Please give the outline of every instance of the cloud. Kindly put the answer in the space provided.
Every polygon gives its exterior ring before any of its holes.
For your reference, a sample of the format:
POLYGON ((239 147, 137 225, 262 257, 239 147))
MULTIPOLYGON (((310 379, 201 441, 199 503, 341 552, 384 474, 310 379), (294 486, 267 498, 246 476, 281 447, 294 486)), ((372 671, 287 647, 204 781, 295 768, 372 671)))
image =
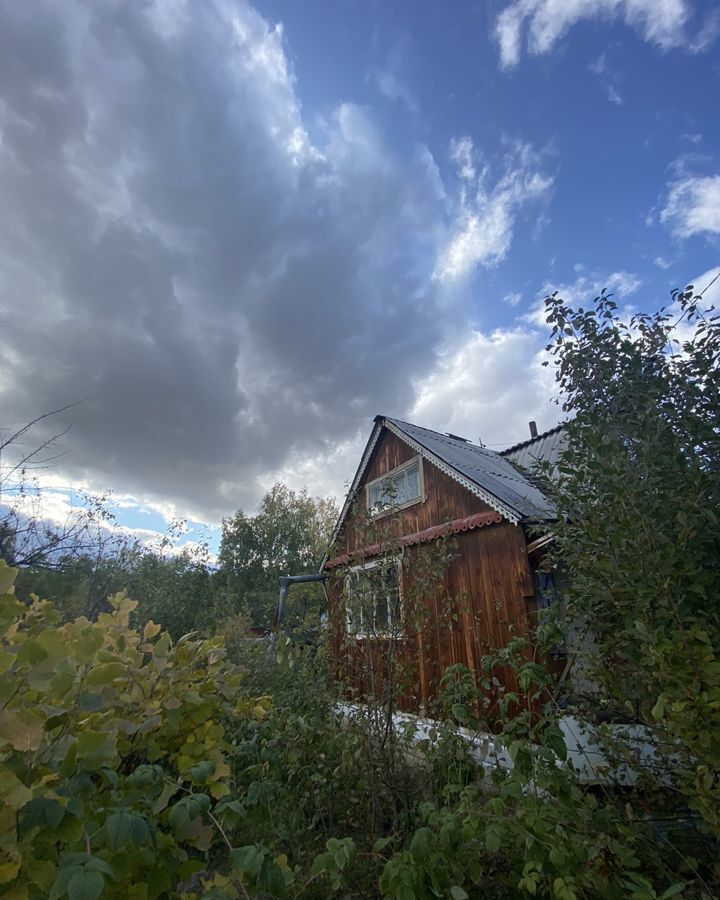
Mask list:
POLYGON ((540 158, 528 144, 516 143, 510 147, 502 162, 503 174, 492 182, 490 165, 477 158, 472 140, 467 136, 453 142, 451 150, 461 184, 455 222, 439 255, 435 269, 435 279, 444 282, 454 282, 467 276, 479 265, 490 266, 499 262, 507 255, 513 234, 516 214, 519 208, 546 195, 553 184, 553 178, 542 172, 540 158))
POLYGON ((720 267, 715 267, 699 275, 691 282, 694 286, 696 293, 703 292, 702 308, 707 309, 713 306, 717 309, 720 305, 720 267))
POLYGON ((518 209, 547 191, 550 183, 529 146, 516 146, 493 176, 487 165, 454 188, 444 184, 432 155, 422 146, 392 151, 368 110, 348 102, 309 120, 302 108, 283 33, 241 0, 64 3, 4 4, 0 13, 0 318, 0 392, 5 424, 19 423, 81 397, 61 474, 90 488, 108 487, 210 523, 240 506, 251 509, 274 476, 308 460, 333 459, 386 404, 390 392, 395 411, 413 406, 417 381, 434 362, 459 316, 445 314, 456 300, 433 274, 437 268, 456 279, 507 254, 518 209))
POLYGON ((518 292, 510 292, 503 298, 503 302, 514 308, 514 307, 518 306, 522 299, 522 294, 518 292))
POLYGON ((405 63, 409 39, 405 37, 394 42, 383 65, 372 68, 368 74, 367 79, 375 84, 383 96, 392 101, 401 102, 411 113, 417 113, 419 109, 417 99, 408 86, 402 73, 405 63))
MULTIPOLYGON (((495 23, 494 34, 499 46, 501 67, 510 68, 519 63, 525 41, 529 54, 538 55, 548 53, 567 33, 572 27, 583 20, 620 18, 639 33, 642 38, 664 50, 686 44, 685 26, 690 17, 690 4, 684 0, 513 0, 498 16, 495 23)), ((709 34, 702 30, 702 50, 707 44, 709 34)), ((604 71, 605 62, 602 56, 598 62, 604 71)))
POLYGON ((604 51, 596 60, 588 65, 588 69, 595 74, 599 76, 603 75, 607 69, 607 59, 606 54, 604 51))
POLYGON ((658 256, 654 259, 654 263, 659 269, 666 270, 670 268, 673 263, 662 256, 658 256))
POLYGON ((535 420, 541 430, 555 426, 562 413, 550 398, 556 395, 553 372, 541 366, 544 342, 542 333, 530 328, 498 329, 488 334, 476 330, 447 346, 433 371, 418 384, 418 395, 410 416, 413 422, 436 430, 452 432, 495 449, 500 449, 529 438, 528 421, 535 420))
POLYGON ((616 105, 623 105, 623 99, 617 91, 612 85, 607 85, 607 92, 608 100, 616 105))
POLYGON ((686 238, 696 235, 705 235, 720 234, 720 175, 707 176, 681 175, 670 185, 664 207, 660 213, 660 221, 671 229, 677 237, 686 238))
POLYGON ((573 305, 590 301, 604 289, 621 300, 636 292, 642 285, 642 281, 637 274, 621 270, 609 273, 594 272, 586 273, 582 264, 575 267, 578 277, 572 282, 561 283, 548 281, 538 293, 535 307, 523 318, 527 322, 547 329, 545 314, 544 297, 556 291, 568 304, 573 305))

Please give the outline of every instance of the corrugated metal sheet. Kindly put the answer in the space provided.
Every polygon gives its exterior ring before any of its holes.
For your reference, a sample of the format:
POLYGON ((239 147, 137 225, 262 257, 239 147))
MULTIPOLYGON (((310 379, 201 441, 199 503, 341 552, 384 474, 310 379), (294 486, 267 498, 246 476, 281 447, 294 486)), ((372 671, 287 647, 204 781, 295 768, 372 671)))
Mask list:
POLYGON ((508 459, 493 451, 452 436, 440 433, 396 419, 385 417, 384 421, 390 423, 398 430, 469 480, 486 490, 513 510, 523 519, 547 519, 555 516, 555 510, 536 485, 522 475, 508 459))
POLYGON ((528 440, 501 451, 501 456, 528 472, 532 472, 537 461, 546 461, 554 466, 566 445, 566 434, 564 426, 560 425, 540 435, 536 438, 528 440))

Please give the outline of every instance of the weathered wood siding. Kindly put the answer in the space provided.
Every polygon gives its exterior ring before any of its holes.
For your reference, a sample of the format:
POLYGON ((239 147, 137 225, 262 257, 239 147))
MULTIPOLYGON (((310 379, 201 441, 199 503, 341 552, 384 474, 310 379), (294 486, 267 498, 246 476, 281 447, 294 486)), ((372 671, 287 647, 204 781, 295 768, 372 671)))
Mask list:
MULTIPOLYGON (((454 555, 435 587, 417 592, 415 582, 423 568, 422 555, 428 553, 428 545, 406 547, 403 553, 402 578, 404 595, 411 595, 417 607, 417 628, 407 629, 393 651, 406 670, 397 691, 401 707, 411 710, 428 708, 437 693, 439 683, 447 667, 460 662, 479 675, 481 658, 506 645, 513 636, 525 632, 535 612, 533 582, 523 529, 504 521, 454 536, 454 555)), ((335 546, 335 554, 355 554, 376 540, 376 526, 391 530, 395 538, 491 509, 483 502, 427 461, 423 461, 425 500, 397 513, 383 525, 383 519, 368 527, 364 508, 365 492, 361 490, 335 546)), ((336 571, 328 583, 336 674, 358 695, 379 692, 385 683, 388 649, 381 639, 370 640, 346 636, 343 570, 336 571)), ((363 485, 415 457, 415 452, 390 432, 383 433, 363 480, 363 485)), ((507 690, 518 690, 511 672, 506 671, 502 680, 507 690)))

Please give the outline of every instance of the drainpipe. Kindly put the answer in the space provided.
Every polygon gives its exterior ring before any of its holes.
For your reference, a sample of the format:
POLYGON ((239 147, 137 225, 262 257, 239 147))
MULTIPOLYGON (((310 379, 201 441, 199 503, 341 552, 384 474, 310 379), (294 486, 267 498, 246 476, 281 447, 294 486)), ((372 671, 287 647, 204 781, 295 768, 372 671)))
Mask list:
POLYGON ((270 647, 274 650, 278 630, 283 617, 285 603, 289 589, 292 585, 300 583, 319 582, 325 582, 327 575, 320 573, 303 575, 293 576, 280 576, 279 581, 280 589, 278 601, 272 623, 272 633, 270 641, 270 647))

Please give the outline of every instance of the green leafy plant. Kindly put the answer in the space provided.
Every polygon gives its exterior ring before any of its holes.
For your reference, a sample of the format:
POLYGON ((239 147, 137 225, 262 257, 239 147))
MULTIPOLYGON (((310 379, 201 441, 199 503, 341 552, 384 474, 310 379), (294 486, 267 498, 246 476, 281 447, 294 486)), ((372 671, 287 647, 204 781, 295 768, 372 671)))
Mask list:
POLYGON ((52 604, 36 599, 26 606, 13 593, 14 570, 0 563, 0 670, 0 882, 7 897, 88 900, 101 896, 128 898, 175 896, 179 886, 198 872, 217 870, 232 874, 231 846, 227 831, 238 812, 231 795, 227 724, 236 717, 263 717, 268 700, 253 701, 240 693, 240 671, 228 665, 219 640, 175 642, 152 621, 137 631, 128 624, 136 604, 121 594, 112 599, 112 612, 99 615, 97 623, 81 618, 62 625, 52 604))

